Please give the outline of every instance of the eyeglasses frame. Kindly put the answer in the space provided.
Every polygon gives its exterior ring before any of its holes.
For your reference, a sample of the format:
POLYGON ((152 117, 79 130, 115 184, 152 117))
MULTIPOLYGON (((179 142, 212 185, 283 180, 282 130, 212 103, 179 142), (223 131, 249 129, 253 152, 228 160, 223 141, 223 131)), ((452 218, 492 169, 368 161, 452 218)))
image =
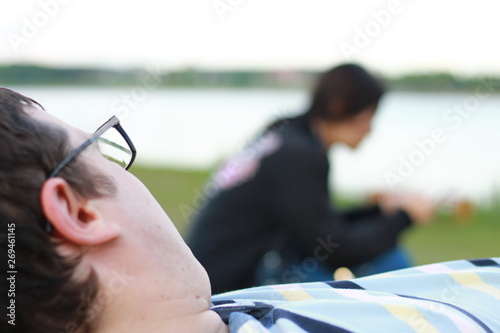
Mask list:
POLYGON ((125 140, 129 147, 131 151, 132 155, 131 160, 125 168, 127 171, 133 163, 135 159, 136 155, 136 150, 134 145, 129 137, 120 124, 119 120, 114 114, 111 118, 98 128, 90 138, 84 142, 78 147, 71 152, 63 161, 59 163, 49 175, 48 178, 54 177, 65 167, 82 152, 101 137, 106 131, 113 127, 120 133, 125 140))

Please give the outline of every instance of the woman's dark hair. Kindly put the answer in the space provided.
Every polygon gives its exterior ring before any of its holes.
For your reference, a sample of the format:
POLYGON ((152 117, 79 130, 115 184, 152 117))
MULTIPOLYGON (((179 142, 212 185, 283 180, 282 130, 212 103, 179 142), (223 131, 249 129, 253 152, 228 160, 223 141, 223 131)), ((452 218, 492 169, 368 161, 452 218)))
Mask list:
MULTIPOLYGON (((20 94, 4 88, 0 88, 0 274, 2 281, 0 285, 1 315, 0 332, 26 332, 35 333, 86 332, 88 325, 88 312, 91 308, 97 292, 97 276, 93 273, 86 278, 75 281, 74 272, 81 259, 64 257, 57 251, 58 239, 47 232, 44 227, 45 219, 40 201, 40 190, 52 169, 67 156, 72 148, 68 142, 68 135, 62 128, 39 121, 25 112, 25 107, 41 107, 38 103, 20 94), (14 282, 6 280, 12 270, 17 271, 14 282), (5 315, 15 313, 15 326, 8 322, 11 317, 5 315), (14 299, 14 310, 7 308, 11 303, 14 299)), ((94 172, 84 163, 77 158, 60 173, 60 177, 64 178, 78 194, 88 198, 112 195, 113 187, 111 180, 94 172)))
MULTIPOLYGON (((314 119, 319 119, 337 122, 353 117, 362 111, 367 107, 377 105, 385 90, 382 80, 369 73, 363 68, 354 64, 343 64, 332 69, 320 75, 312 91, 311 102, 310 106, 303 117, 309 122, 314 119)), ((266 127, 264 131, 275 130, 281 128, 287 125, 294 117, 290 117, 276 120, 266 127)))
POLYGON ((353 64, 345 64, 336 67, 322 74, 318 80, 313 90, 311 104, 306 114, 309 119, 320 119, 334 121, 341 121, 356 115, 368 106, 376 106, 385 90, 384 86, 380 80, 360 66, 353 64))

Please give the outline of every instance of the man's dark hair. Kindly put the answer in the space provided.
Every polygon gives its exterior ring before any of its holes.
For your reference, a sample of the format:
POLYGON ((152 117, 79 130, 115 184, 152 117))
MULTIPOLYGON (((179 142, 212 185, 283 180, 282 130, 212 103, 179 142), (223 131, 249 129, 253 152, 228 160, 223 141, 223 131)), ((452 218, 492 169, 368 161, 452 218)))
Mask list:
POLYGON ((366 71, 364 68, 354 64, 345 64, 336 67, 322 74, 319 78, 313 90, 311 104, 307 112, 307 116, 311 119, 313 118, 334 121, 340 121, 355 116, 369 106, 376 106, 385 91, 382 81, 366 71), (332 107, 332 103, 340 103, 342 107, 338 108, 332 107))
MULTIPOLYGON (((0 260, 1 274, 0 295, 2 311, 0 326, 0 332, 24 332, 37 333, 84 332, 88 331, 87 314, 97 293, 97 277, 93 272, 86 279, 77 281, 73 275, 80 258, 66 258, 57 252, 58 239, 45 230, 44 225, 45 217, 42 210, 40 199, 40 191, 49 174, 72 150, 65 129, 37 120, 24 111, 27 107, 43 108, 35 101, 11 90, 0 87, 0 260), (14 226, 15 246, 11 246, 15 251, 15 281, 13 285, 6 278, 12 275, 6 272, 13 270, 8 264, 8 231, 8 226, 14 226), (13 318, 6 315, 13 311, 8 309, 11 299, 15 299, 15 326, 7 322, 13 318)), ((59 177, 63 177, 79 195, 88 198, 112 195, 114 187, 110 179, 96 174, 87 166, 77 158, 61 171, 59 177)))

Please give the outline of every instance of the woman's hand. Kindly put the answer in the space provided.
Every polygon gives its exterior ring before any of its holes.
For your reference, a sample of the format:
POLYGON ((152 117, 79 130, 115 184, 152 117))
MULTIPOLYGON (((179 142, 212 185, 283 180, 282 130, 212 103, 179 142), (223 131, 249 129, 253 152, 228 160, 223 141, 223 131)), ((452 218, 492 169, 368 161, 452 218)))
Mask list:
POLYGON ((378 203, 385 214, 392 214, 400 209, 405 211, 410 217, 414 223, 422 225, 429 224, 433 217, 436 206, 434 201, 419 195, 411 194, 401 194, 397 195, 378 195, 378 203))

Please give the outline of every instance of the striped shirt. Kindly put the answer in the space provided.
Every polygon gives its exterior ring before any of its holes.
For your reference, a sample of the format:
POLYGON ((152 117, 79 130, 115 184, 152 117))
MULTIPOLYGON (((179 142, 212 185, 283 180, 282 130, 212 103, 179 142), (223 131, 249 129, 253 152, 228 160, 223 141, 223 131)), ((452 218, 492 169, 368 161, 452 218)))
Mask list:
POLYGON ((280 285, 257 287, 216 295, 212 299, 212 310, 218 313, 225 322, 229 324, 230 332, 237 333, 286 332, 459 332, 467 333, 482 332, 500 332, 500 257, 489 259, 463 260, 422 266, 356 279, 343 281, 280 285))

